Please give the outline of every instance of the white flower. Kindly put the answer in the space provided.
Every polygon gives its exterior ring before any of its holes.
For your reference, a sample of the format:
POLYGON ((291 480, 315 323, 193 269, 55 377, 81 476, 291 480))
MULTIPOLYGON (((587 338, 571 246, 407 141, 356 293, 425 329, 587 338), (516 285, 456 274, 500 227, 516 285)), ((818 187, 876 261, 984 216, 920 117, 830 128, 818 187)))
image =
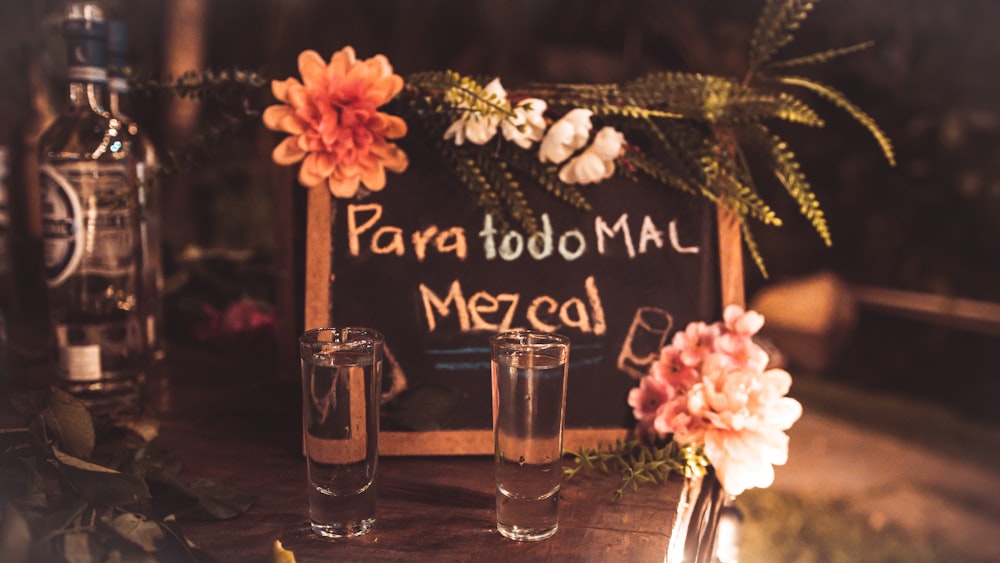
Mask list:
POLYGON ((593 143, 579 155, 570 160, 559 172, 560 180, 568 184, 585 184, 596 183, 611 177, 615 171, 614 161, 621 153, 625 142, 624 135, 611 127, 604 127, 595 135, 593 143))
POLYGON ((578 108, 570 111, 554 124, 549 129, 542 140, 539 149, 539 161, 544 162, 562 163, 577 150, 583 147, 587 142, 592 126, 590 119, 593 113, 589 110, 578 108))
POLYGON ((506 120, 501 125, 503 134, 506 139, 513 142, 524 149, 529 149, 533 142, 541 140, 545 130, 545 121, 543 115, 548 106, 543 100, 532 98, 527 98, 522 101, 513 109, 514 117, 506 120))
MULTIPOLYGON (((462 145, 467 140, 478 145, 482 145, 488 142, 496 135, 502 118, 495 115, 484 115, 481 111, 471 108, 467 101, 463 100, 457 107, 468 110, 447 129, 444 135, 445 140, 454 138, 456 145, 462 145)), ((492 95, 494 101, 505 104, 507 100, 507 93, 498 79, 494 79, 483 89, 486 95, 492 95)))

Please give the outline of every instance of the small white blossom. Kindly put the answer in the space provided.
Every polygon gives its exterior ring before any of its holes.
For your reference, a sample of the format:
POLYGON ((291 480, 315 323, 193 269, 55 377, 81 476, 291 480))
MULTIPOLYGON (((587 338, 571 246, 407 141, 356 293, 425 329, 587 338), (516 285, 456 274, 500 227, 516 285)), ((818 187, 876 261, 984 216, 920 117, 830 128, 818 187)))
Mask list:
POLYGON ((554 124, 549 129, 542 140, 539 149, 539 161, 544 162, 562 163, 577 150, 585 145, 589 137, 592 126, 590 119, 593 113, 589 110, 578 108, 570 111, 554 124))
POLYGON ((522 101, 513 109, 514 117, 506 120, 501 125, 504 138, 513 142, 524 149, 529 149, 534 142, 541 140, 545 131, 545 121, 543 115, 548 105, 542 100, 534 98, 527 98, 522 101))
MULTIPOLYGON (((444 134, 444 139, 454 139, 456 145, 462 145, 466 140, 478 145, 483 145, 492 139, 496 134, 500 125, 501 117, 493 115, 484 116, 481 111, 470 108, 467 102, 463 101, 458 107, 466 110, 462 117, 451 124, 444 134)), ((493 96, 493 100, 500 103, 507 103, 507 93, 498 79, 493 79, 484 89, 485 94, 493 96)))
POLYGON ((559 176, 560 180, 568 184, 585 184, 596 183, 609 178, 613 175, 615 170, 614 161, 621 155, 625 141, 624 135, 611 127, 604 127, 595 135, 593 143, 580 154, 572 159, 560 169, 559 176))

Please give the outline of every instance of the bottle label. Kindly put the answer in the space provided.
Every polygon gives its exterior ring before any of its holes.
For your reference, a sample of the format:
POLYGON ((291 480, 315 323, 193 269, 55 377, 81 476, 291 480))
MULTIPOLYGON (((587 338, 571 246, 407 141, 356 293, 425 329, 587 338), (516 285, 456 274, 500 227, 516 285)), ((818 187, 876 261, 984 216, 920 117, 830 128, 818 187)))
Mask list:
POLYGON ((100 346, 95 344, 92 345, 70 346, 63 346, 59 348, 59 371, 63 379, 69 381, 96 381, 102 378, 100 346))
POLYGON ((83 215, 78 194, 67 178, 50 165, 45 165, 40 168, 44 262, 44 271, 47 283, 51 288, 60 285, 78 268, 84 250, 83 229, 83 215))
POLYGON ((100 165, 96 163, 82 163, 71 165, 42 167, 42 212, 46 278, 50 287, 56 287, 77 272, 101 276, 127 278, 136 274, 136 247, 137 214, 130 197, 129 181, 123 167, 115 165, 100 165))

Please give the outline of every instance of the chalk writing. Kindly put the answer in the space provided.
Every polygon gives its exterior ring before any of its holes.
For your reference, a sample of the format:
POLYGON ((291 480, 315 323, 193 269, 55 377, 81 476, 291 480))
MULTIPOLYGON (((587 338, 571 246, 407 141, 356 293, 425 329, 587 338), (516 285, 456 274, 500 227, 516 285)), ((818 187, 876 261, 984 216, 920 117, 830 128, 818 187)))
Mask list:
MULTIPOLYGON (((419 292, 428 331, 434 333, 439 327, 439 319, 450 318, 453 313, 460 332, 494 332, 512 329, 521 299, 520 293, 501 293, 494 295, 485 291, 479 291, 466 300, 460 280, 454 279, 443 298, 424 283, 419 284, 419 292)), ((524 312, 524 318, 532 329, 551 332, 564 329, 575 329, 584 334, 604 335, 607 330, 605 315, 598 288, 592 275, 584 281, 586 301, 574 296, 562 302, 546 295, 535 297, 528 305, 524 312)))
MULTIPOLYGON (((441 231, 437 226, 432 225, 420 230, 414 231, 411 236, 411 242, 418 260, 424 261, 429 243, 433 240, 434 249, 441 254, 452 253, 462 261, 467 257, 467 244, 464 228, 456 226, 441 231)), ((347 233, 349 250, 352 256, 359 256, 361 251, 361 237, 375 227, 379 222, 383 214, 383 205, 376 203, 368 204, 349 204, 347 211, 347 233), (364 221, 359 224, 359 217, 364 221)), ((394 254, 398 256, 405 256, 406 250, 402 228, 394 225, 380 225, 370 236, 369 250, 376 255, 394 254)))

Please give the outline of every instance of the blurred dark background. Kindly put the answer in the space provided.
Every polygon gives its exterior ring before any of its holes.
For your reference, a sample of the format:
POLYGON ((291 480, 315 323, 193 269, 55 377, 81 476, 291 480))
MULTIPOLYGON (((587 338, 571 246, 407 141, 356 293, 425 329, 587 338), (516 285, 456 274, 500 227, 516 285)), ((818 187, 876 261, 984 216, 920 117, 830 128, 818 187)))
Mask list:
MULTIPOLYGON (((889 168, 868 132, 835 107, 804 94, 828 123, 821 131, 782 125, 779 130, 800 157, 830 221, 835 245, 827 249, 780 188, 761 182, 766 198, 786 221, 782 228, 755 228, 771 277, 764 281, 748 262, 748 293, 753 297, 777 288, 795 294, 779 304, 830 300, 838 305, 822 322, 789 322, 774 340, 789 347, 787 359, 807 372, 861 387, 930 399, 977 420, 1000 424, 1000 411, 992 407, 1000 394, 1000 204, 1000 80, 994 69, 1000 58, 1000 4, 991 0, 832 0, 820 3, 779 59, 874 39, 874 48, 802 72, 838 88, 875 119, 894 141, 899 166, 889 168), (897 291, 896 300, 879 297, 872 289, 897 291), (809 285, 818 273, 836 283, 809 285)), ((384 52, 401 75, 420 70, 450 68, 463 73, 501 77, 507 87, 532 81, 615 82, 666 69, 743 76, 749 37, 763 2, 739 0, 640 0, 613 2, 590 0, 357 0, 107 0, 106 11, 129 22, 132 63, 141 76, 176 76, 188 69, 249 69, 268 79, 296 75, 296 54, 309 47, 327 55, 351 44, 362 58, 384 52)), ((300 265, 286 254, 301 244, 295 222, 303 204, 290 175, 275 174, 268 155, 277 137, 249 119, 200 150, 201 165, 167 177, 162 190, 168 273, 176 274, 205 252, 219 250, 232 263, 230 276, 207 292, 216 307, 243 296, 279 304, 280 274, 300 265)), ((37 235, 32 230, 33 172, 30 164, 37 135, 63 102, 64 57, 59 30, 63 1, 0 0, 0 144, 8 147, 15 275, 8 323, 31 318, 39 287, 32 281, 37 235)), ((164 95, 136 96, 133 113, 163 150, 181 151, 205 129, 215 127, 212 103, 192 104, 164 95)), ((205 295, 188 275, 174 278, 170 297, 176 328, 205 295)), ((272 101, 266 87, 252 101, 260 109, 272 101)))

